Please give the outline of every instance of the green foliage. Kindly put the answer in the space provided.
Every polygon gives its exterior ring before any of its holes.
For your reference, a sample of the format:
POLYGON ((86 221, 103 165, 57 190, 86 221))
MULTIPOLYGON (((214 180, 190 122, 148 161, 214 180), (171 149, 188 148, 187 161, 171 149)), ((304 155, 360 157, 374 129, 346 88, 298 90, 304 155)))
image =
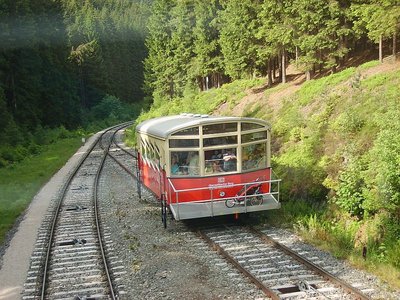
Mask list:
POLYGON ((373 41, 377 43, 382 35, 383 38, 391 37, 397 32, 398 20, 400 16, 400 8, 391 1, 379 0, 372 3, 364 3, 358 4, 357 2, 351 4, 351 12, 354 22, 354 29, 356 33, 360 34, 367 31, 368 37, 373 41))
POLYGON ((353 215, 357 216, 361 218, 364 212, 362 206, 364 199, 362 191, 365 189, 365 183, 364 178, 362 174, 365 170, 365 163, 363 164, 361 160, 356 158, 350 158, 354 159, 339 176, 339 188, 337 189, 335 198, 333 200, 337 205, 345 211, 353 215))
POLYGON ((341 83, 346 82, 350 77, 354 75, 355 71, 355 68, 348 68, 343 71, 339 73, 332 74, 317 80, 312 80, 308 81, 303 84, 301 89, 298 91, 297 95, 302 106, 309 104, 313 100, 323 97, 334 87, 341 83))
POLYGON ((389 111, 381 115, 377 116, 377 120, 380 130, 374 145, 369 153, 370 161, 368 171, 365 175, 368 189, 365 192, 366 196, 366 200, 363 205, 370 214, 380 210, 385 210, 389 212, 394 216, 398 215, 400 204, 400 123, 400 108, 396 102, 393 107, 388 107, 389 111))
MULTIPOLYGON (((22 161, 17 164, 11 165, 5 168, 0 168, 0 243, 2 243, 6 233, 13 225, 17 217, 26 209, 33 197, 41 187, 55 172, 60 169, 81 144, 80 138, 75 137, 60 140, 47 146, 43 146, 39 155, 33 156, 28 158, 24 156, 22 161)), ((27 150, 20 149, 21 152, 26 152, 27 150)))
POLYGON ((21 136, 22 142, 15 144, 4 142, 0 146, 0 168, 18 163, 28 158, 36 155, 42 152, 43 147, 60 141, 60 140, 80 137, 83 135, 78 131, 68 131, 63 125, 58 128, 44 128, 41 126, 37 126, 33 133, 27 132, 23 133, 17 129, 16 134, 21 136))
POLYGON ((250 78, 256 73, 257 49, 255 33, 255 28, 257 28, 257 12, 258 6, 255 1, 249 0, 234 0, 226 2, 224 9, 220 11, 220 21, 222 25, 220 32, 220 41, 221 49, 224 59, 225 72, 233 79, 250 78))

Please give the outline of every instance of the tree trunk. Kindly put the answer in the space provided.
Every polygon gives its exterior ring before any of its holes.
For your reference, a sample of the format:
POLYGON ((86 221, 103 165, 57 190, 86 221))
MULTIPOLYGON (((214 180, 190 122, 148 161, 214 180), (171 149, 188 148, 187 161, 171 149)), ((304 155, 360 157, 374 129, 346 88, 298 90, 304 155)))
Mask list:
POLYGON ((267 74, 268 78, 268 87, 271 87, 273 82, 272 81, 272 72, 271 63, 271 59, 269 59, 268 62, 268 76, 267 74))
POLYGON ((395 31, 395 33, 393 35, 393 56, 394 62, 397 58, 397 31, 395 31))
POLYGON ((282 60, 282 55, 279 56, 278 54, 278 67, 279 75, 278 73, 279 78, 279 82, 282 82, 282 62, 281 64, 282 60))
POLYGON ((286 53, 285 48, 283 48, 282 55, 282 83, 286 83, 286 61, 285 63, 286 57, 286 53))
POLYGON ((308 82, 311 78, 311 72, 312 71, 308 70, 305 72, 306 78, 306 79, 308 82))
POLYGON ((382 35, 380 35, 379 42, 379 60, 382 64, 383 62, 383 40, 382 35))

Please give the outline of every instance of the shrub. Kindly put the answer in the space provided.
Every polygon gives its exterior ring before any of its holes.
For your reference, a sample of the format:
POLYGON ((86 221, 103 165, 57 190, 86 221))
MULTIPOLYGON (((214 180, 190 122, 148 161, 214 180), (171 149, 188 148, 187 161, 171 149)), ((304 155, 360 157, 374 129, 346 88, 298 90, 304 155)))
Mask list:
POLYGON ((331 200, 335 203, 346 212, 347 212, 354 216, 362 217, 363 213, 363 206, 362 206, 364 199, 363 194, 363 190, 365 187, 365 183, 363 175, 363 171, 365 171, 365 166, 360 159, 354 157, 354 161, 350 162, 348 166, 340 173, 339 178, 339 183, 337 191, 335 197, 331 200))
POLYGON ((387 120, 400 120, 400 110, 392 109, 380 117, 379 124, 382 128, 379 133, 374 145, 370 152, 369 169, 365 175, 368 187, 365 192, 366 200, 363 206, 368 212, 373 213, 381 209, 388 211, 394 215, 396 215, 400 206, 400 121, 387 122, 387 120))

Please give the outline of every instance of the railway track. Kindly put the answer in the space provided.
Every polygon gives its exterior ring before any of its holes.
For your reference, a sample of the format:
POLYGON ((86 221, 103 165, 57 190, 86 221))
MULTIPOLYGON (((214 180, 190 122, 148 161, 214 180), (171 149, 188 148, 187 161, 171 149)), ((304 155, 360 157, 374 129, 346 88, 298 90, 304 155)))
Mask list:
POLYGON ((215 228, 198 230, 199 235, 212 247, 255 284, 269 297, 273 299, 370 299, 360 291, 322 268, 319 267, 310 260, 299 254, 263 233, 252 228, 248 228, 241 226, 225 226, 215 228))
POLYGON ((123 287, 117 284, 119 275, 123 272, 123 268, 113 250, 111 237, 107 232, 107 228, 102 228, 99 206, 97 199, 97 192, 101 171, 115 135, 120 129, 129 126, 131 122, 110 128, 101 134, 97 140, 83 157, 77 167, 70 175, 61 192, 55 205, 45 218, 40 230, 37 243, 31 261, 31 265, 26 284, 23 299, 115 299, 125 293, 123 287))

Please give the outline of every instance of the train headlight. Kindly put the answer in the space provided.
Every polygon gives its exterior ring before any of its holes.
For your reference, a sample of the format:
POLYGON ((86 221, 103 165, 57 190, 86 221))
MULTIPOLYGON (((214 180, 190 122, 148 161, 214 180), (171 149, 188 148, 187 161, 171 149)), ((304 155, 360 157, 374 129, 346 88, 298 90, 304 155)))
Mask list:
POLYGON ((225 192, 224 191, 220 191, 219 193, 220 197, 224 197, 225 196, 225 192))

